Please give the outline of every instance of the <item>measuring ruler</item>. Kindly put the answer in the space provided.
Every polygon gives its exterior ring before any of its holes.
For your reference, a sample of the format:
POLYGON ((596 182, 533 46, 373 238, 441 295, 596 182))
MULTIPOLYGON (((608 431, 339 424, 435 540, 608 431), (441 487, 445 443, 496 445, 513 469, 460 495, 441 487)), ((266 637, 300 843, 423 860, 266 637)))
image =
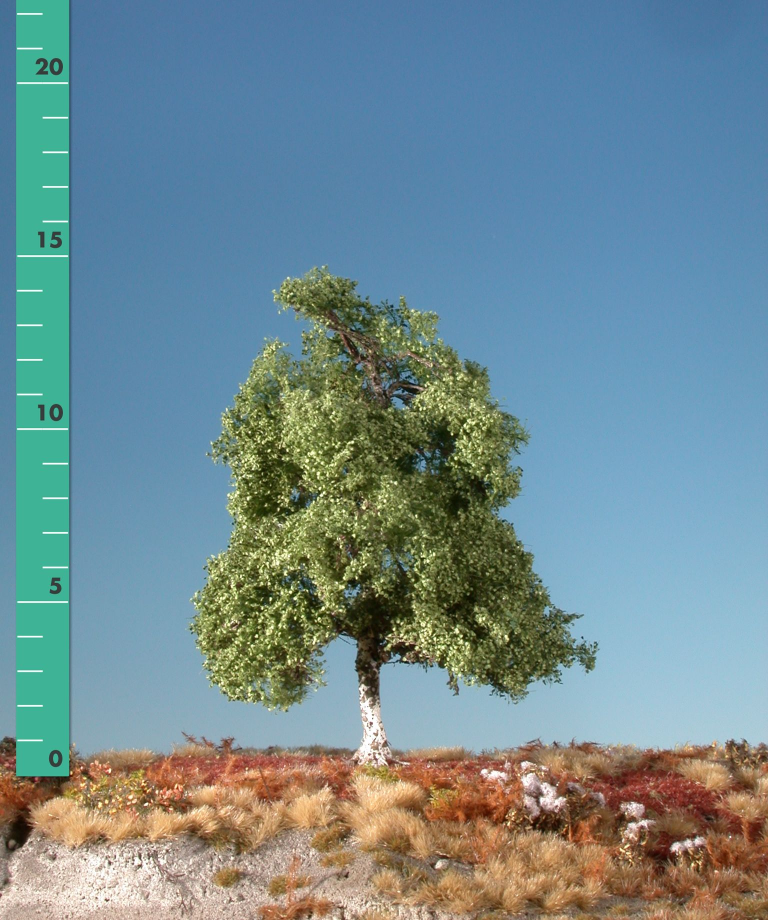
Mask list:
POLYGON ((70 400, 69 395, 69 0, 17 0, 16 33, 16 605, 16 776, 69 776, 69 483, 70 400))

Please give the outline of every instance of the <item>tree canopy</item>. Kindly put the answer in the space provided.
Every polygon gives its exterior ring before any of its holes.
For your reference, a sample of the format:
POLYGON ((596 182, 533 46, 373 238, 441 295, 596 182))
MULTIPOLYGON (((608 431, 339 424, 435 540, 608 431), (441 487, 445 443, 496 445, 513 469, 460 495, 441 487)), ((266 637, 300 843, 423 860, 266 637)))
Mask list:
POLYGON ((294 359, 278 339, 267 340, 224 418, 222 434, 212 445, 211 457, 231 469, 233 489, 227 503, 234 525, 227 550, 208 560, 206 585, 192 598, 198 612, 191 625, 211 679, 229 698, 285 709, 304 700, 310 688, 324 686, 322 649, 339 636, 367 642, 373 664, 402 663, 446 669, 449 687, 482 685, 517 703, 534 681, 560 682, 561 668, 577 663, 592 671, 597 646, 574 642, 567 625, 579 617, 554 607, 512 525, 498 514, 520 491, 521 469, 512 462, 529 438, 522 425, 491 397, 488 370, 462 358, 437 336, 438 315, 386 302, 376 305, 356 294, 356 281, 334 276, 324 267, 285 282, 274 292, 276 303, 312 324, 303 334, 302 360, 294 359))

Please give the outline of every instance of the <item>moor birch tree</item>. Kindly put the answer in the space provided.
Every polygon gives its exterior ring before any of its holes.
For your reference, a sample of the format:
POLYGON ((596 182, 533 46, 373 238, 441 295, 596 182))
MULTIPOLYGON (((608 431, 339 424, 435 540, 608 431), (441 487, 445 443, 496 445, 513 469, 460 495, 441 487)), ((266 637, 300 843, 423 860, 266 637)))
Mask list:
POLYGON ((491 686, 492 692, 518 703, 533 681, 560 682, 560 669, 578 661, 588 672, 594 668, 597 646, 574 642, 567 625, 579 616, 554 607, 514 529, 498 512, 520 492, 521 469, 510 462, 529 438, 522 425, 490 396, 488 370, 460 356, 436 336, 438 315, 409 308, 402 297, 397 307, 360 299, 353 280, 332 276, 325 267, 283 282, 275 301, 312 325, 302 338, 304 359, 295 361, 278 339, 268 340, 224 415, 222 435, 212 444, 212 459, 230 466, 233 488, 227 503, 234 525, 227 550, 207 561, 205 586, 192 599, 198 613, 190 624, 211 682, 232 700, 260 702, 273 711, 303 701, 311 687, 325 686, 322 649, 339 636, 354 641, 364 738, 353 759, 358 763, 384 764, 393 760, 380 712, 380 670, 386 663, 438 666, 448 672, 448 684, 458 695, 458 684, 491 686))

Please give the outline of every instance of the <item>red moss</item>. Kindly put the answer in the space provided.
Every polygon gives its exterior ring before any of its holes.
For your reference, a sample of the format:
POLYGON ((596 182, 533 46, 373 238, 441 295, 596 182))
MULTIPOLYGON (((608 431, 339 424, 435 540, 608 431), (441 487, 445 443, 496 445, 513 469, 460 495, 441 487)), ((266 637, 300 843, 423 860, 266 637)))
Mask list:
MULTIPOLYGON (((725 820, 730 831, 736 833, 742 832, 742 821, 722 805, 721 795, 714 793, 676 773, 657 770, 640 770, 635 768, 615 776, 590 780, 587 784, 590 790, 602 793, 609 808, 619 815, 622 802, 638 802, 660 817, 672 809, 686 811, 704 826, 719 817, 725 820)), ((646 853, 654 860, 668 860, 670 856, 669 848, 674 841, 668 834, 660 832, 646 853)))
POLYGON ((608 807, 618 812, 622 802, 638 802, 660 815, 672 809, 688 810, 701 820, 711 820, 724 812, 716 794, 674 772, 631 769, 614 776, 606 776, 586 781, 589 789, 603 794, 608 807))

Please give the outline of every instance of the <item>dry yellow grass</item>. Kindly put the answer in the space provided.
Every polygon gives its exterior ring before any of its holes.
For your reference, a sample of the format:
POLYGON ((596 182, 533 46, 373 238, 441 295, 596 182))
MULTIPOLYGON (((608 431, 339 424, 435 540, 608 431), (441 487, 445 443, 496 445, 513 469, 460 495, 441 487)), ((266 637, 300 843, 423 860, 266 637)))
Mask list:
POLYGON ((146 816, 143 823, 145 836, 152 841, 167 839, 194 832, 194 820, 187 814, 183 815, 175 813, 169 813, 155 810, 146 816))
POLYGON ((633 745, 613 745, 606 748, 605 752, 615 764, 618 772, 633 769, 641 762, 643 755, 643 751, 633 745))
POLYGON ((203 744, 185 743, 187 744, 172 744, 172 752, 173 756, 186 757, 204 756, 209 757, 215 753, 215 749, 203 744))
POLYGON ((453 857, 459 850, 466 856, 467 846, 457 846, 457 837, 466 835, 466 827, 457 834, 451 834, 447 822, 428 823, 420 817, 429 798, 427 791, 416 784, 405 781, 391 784, 373 777, 358 775, 352 780, 358 802, 339 802, 336 808, 336 816, 353 831, 363 849, 374 849, 382 845, 408 852, 416 858, 425 859, 434 854, 448 850, 453 857))
POLYGON ((386 811, 368 812, 361 810, 348 813, 348 822, 363 850, 373 850, 383 845, 416 856, 417 851, 430 856, 432 843, 427 824, 417 816, 403 808, 395 807, 386 811))
POLYGON ((331 867, 336 867, 341 868, 351 864, 356 858, 355 854, 347 851, 340 850, 326 855, 320 861, 322 866, 331 867))
POLYGON ((474 755, 461 745, 456 747, 447 747, 425 748, 409 749, 404 755, 406 760, 419 759, 424 759, 432 762, 436 762, 452 760, 461 760, 472 759, 474 755))
MULTIPOLYGON (((77 847, 90 840, 100 838, 109 826, 107 818, 94 813, 65 798, 57 798, 31 807, 30 812, 30 825, 42 830, 49 836, 71 847, 77 847)), ((119 826, 123 829, 123 821, 119 826)))
POLYGON ((641 897, 644 891, 646 891, 653 878, 653 867, 646 865, 620 865, 615 867, 606 881, 607 887, 610 893, 620 897, 631 898, 641 897))
POLYGON ((220 804, 216 806, 201 804, 179 817, 188 821, 183 825, 186 831, 212 842, 234 838, 246 850, 256 849, 266 840, 276 836, 284 826, 283 816, 278 808, 265 806, 244 808, 231 804, 220 804))
POLYGON ((403 897, 405 889, 405 882, 401 873, 391 869, 384 869, 374 874, 371 878, 371 884, 378 892, 394 900, 403 897))
POLYGON ((194 805, 208 805, 215 807, 227 804, 250 810, 256 814, 263 815, 269 810, 267 805, 260 798, 255 790, 248 788, 241 788, 229 786, 199 786, 191 789, 188 798, 194 805))
POLYGON ((298 828, 326 827, 336 819, 336 804, 334 795, 329 787, 325 786, 318 792, 299 795, 280 810, 284 814, 286 823, 290 826, 298 828))
MULTIPOLYGON (((741 766, 734 769, 733 774, 735 781, 748 790, 758 794, 758 786, 761 775, 760 769, 756 767, 741 766)), ((768 786, 765 790, 768 791, 768 786)))
MULTIPOLYGON (((309 766, 305 768, 302 778, 294 778, 288 786, 284 788, 281 794, 281 799, 286 805, 302 796, 314 794, 321 791, 325 784, 316 768, 309 766)), ((253 772, 249 775, 253 776, 253 772)))
POLYGON ((748 820, 755 820, 768 817, 768 795, 754 795, 748 792, 734 792, 724 797, 724 802, 729 809, 735 814, 748 820))
POLYGON ((699 783, 711 792, 723 792, 733 786, 733 778, 730 772, 724 765, 696 758, 686 758, 676 764, 674 770, 689 780, 699 783))
POLYGON ((612 759, 602 752, 585 752, 578 749, 564 748, 547 748, 542 748, 531 755, 531 761, 549 769, 555 775, 569 773, 580 779, 585 779, 602 775, 608 775, 616 772, 616 764, 612 759))
POLYGON ((542 897, 540 903, 542 908, 547 912, 560 911, 575 907, 581 910, 587 910, 595 907, 605 895, 603 886, 598 880, 590 880, 582 885, 570 885, 549 891, 542 897))
POLYGON ((424 906, 447 909, 453 912, 464 913, 485 909, 492 909, 498 905, 498 896, 488 891, 473 877, 448 869, 437 880, 423 882, 400 896, 403 903, 412 906, 424 906))
POLYGON ((723 906, 718 904, 708 903, 704 898, 699 903, 686 905, 673 915, 676 920, 733 920, 733 913, 723 906))
MULTIPOLYGON (((299 768, 283 764, 291 773, 290 784, 283 788, 280 801, 264 801, 254 788, 236 785, 245 774, 226 771, 224 785, 187 788, 188 812, 151 809, 141 817, 120 812, 112 815, 77 804, 70 798, 56 798, 30 809, 31 823, 72 848, 101 837, 114 842, 139 836, 154 841, 193 834, 215 845, 233 841, 241 851, 253 850, 285 828, 317 828, 327 866, 344 866, 355 859, 354 851, 343 850, 343 839, 374 855, 383 868, 374 878, 376 887, 398 903, 461 912, 513 913, 525 911, 582 920, 592 917, 603 899, 614 896, 646 900, 646 910, 631 916, 699 920, 715 920, 727 905, 754 920, 765 905, 768 918, 768 879, 739 869, 692 868, 684 859, 659 868, 647 860, 630 866, 616 854, 622 822, 609 808, 596 810, 602 823, 577 826, 574 844, 558 834, 535 829, 519 831, 482 817, 471 821, 427 820, 424 813, 431 794, 421 785, 402 778, 393 783, 356 769, 349 778, 354 796, 352 800, 337 799, 321 768, 308 763, 299 768), (442 856, 465 864, 436 871, 429 866, 442 856)), ((768 843, 768 775, 761 766, 725 766, 721 751, 686 745, 661 757, 656 769, 672 770, 712 791, 744 824, 743 835, 736 834, 723 816, 705 824, 683 807, 655 815, 654 840, 663 832, 675 841, 702 835, 743 869, 756 864, 754 847, 768 843)), ((647 753, 630 746, 593 750, 565 747, 536 747, 499 754, 500 762, 534 761, 555 781, 564 773, 583 781, 633 768, 647 753)), ((105 751, 93 757, 117 770, 145 765, 157 756, 147 750, 105 751)), ((463 748, 433 748, 406 752, 403 759, 462 760, 472 756, 463 748)), ((179 750, 188 755, 212 755, 211 746, 187 744, 179 750)), ((611 916, 623 916, 619 904, 611 916)))
POLYGON ((375 777, 359 774, 352 781, 356 796, 360 807, 370 813, 385 811, 391 808, 402 808, 421 813, 429 800, 429 793, 422 787, 413 782, 403 781, 395 783, 388 783, 375 777))
POLYGON ((476 878, 487 885, 494 883, 504 885, 499 907, 508 911, 520 911, 527 903, 550 911, 563 910, 576 906, 583 910, 592 907, 602 897, 606 896, 605 884, 601 878, 585 876, 585 871, 594 868, 597 861, 605 859, 604 848, 597 845, 576 846, 556 837, 536 831, 521 834, 512 834, 502 852, 489 858, 483 867, 476 870, 476 878))
MULTIPOLYGON (((477 847, 481 848, 496 834, 509 835, 505 828, 498 828, 490 822, 482 820, 478 821, 473 828, 468 829, 466 825, 454 821, 439 820, 430 822, 427 826, 431 837, 432 855, 463 861, 468 861, 474 857, 477 847)), ((429 858, 421 846, 421 840, 417 838, 414 842, 414 853, 420 858, 429 858)))
POLYGON ((85 762, 89 765, 97 761, 102 764, 108 764, 114 769, 120 769, 133 766, 139 768, 145 767, 161 756, 149 749, 129 749, 121 750, 110 749, 96 753, 88 757, 85 762))
POLYGON ((674 809, 661 816, 656 819, 656 830, 670 835, 673 840, 684 839, 696 835, 699 830, 699 822, 687 812, 680 809, 674 809))

